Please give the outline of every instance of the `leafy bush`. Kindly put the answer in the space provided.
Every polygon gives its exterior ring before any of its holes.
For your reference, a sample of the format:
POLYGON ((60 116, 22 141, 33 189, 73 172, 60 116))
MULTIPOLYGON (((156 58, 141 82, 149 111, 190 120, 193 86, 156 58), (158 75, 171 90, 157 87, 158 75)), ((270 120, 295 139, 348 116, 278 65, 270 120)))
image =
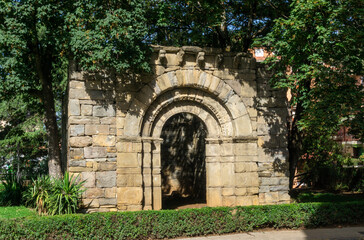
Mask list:
POLYGON ((81 195, 84 191, 82 185, 84 181, 80 182, 78 177, 70 176, 67 171, 62 179, 54 179, 48 199, 48 213, 52 215, 59 214, 68 214, 75 213, 78 208, 79 202, 80 204, 81 195))
POLYGON ((0 239, 154 239, 173 238, 187 236, 195 236, 211 234, 218 234, 249 231, 265 228, 294 228, 307 227, 312 228, 335 224, 349 224, 364 223, 364 200, 355 202, 327 203, 308 203, 241 207, 226 207, 176 210, 149 211, 106 213, 81 214, 53 216, 0 221, 0 239))
POLYGON ((68 214, 75 213, 78 208, 80 202, 81 196, 84 190, 82 186, 83 181, 79 181, 78 176, 76 177, 70 176, 67 171, 62 179, 52 179, 47 176, 41 176, 36 179, 32 181, 32 185, 29 189, 25 194, 27 201, 28 205, 35 207, 39 214, 48 214, 52 215, 61 214, 68 214))
POLYGON ((25 199, 28 206, 35 208, 39 215, 40 214, 46 214, 47 212, 47 207, 46 205, 48 201, 49 196, 49 192, 51 191, 52 186, 52 182, 50 177, 46 175, 42 176, 40 176, 36 179, 33 179, 32 182, 31 186, 24 194, 25 199))
POLYGON ((10 170, 5 174, 5 177, 2 184, 2 189, 0 192, 0 206, 4 206, 11 205, 16 206, 20 205, 23 201, 22 197, 22 193, 25 189, 22 178, 18 177, 15 172, 14 172, 10 170))

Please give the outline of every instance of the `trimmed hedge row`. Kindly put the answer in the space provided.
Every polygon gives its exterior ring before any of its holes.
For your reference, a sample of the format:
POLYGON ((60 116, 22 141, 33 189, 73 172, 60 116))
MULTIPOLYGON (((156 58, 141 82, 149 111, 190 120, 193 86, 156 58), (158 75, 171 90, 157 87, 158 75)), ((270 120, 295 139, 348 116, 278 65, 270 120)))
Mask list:
POLYGON ((0 239, 149 239, 172 238, 184 236, 192 236, 238 232, 244 232, 262 228, 293 228, 305 227, 310 228, 334 224, 355 224, 364 222, 364 201, 336 203, 307 203, 241 207, 227 207, 175 210, 104 213, 82 214, 26 218, 0 221, 0 239))

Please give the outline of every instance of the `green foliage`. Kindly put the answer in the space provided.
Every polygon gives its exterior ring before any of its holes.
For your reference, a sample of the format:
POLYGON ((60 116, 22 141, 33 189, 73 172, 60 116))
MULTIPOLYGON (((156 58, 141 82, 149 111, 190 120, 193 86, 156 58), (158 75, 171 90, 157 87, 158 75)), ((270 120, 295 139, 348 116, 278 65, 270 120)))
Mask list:
MULTIPOLYGON (((339 146, 334 141, 333 137, 338 131, 340 126, 353 126, 353 133, 359 138, 363 135, 362 120, 364 109, 362 104, 364 97, 363 86, 359 84, 357 76, 363 75, 363 59, 364 55, 362 37, 364 33, 362 26, 364 21, 361 16, 362 2, 353 0, 344 1, 312 0, 292 1, 290 15, 286 18, 277 19, 271 33, 265 38, 265 43, 275 55, 267 61, 275 72, 271 83, 278 88, 289 88, 292 95, 291 105, 296 107, 294 119, 290 128, 290 148, 291 153, 295 152, 299 156, 306 154, 307 165, 312 174, 318 176, 313 172, 340 160, 339 146)), ((295 167, 295 160, 291 157, 291 167, 295 167)))
POLYGON ((180 46, 187 45, 191 45, 215 47, 224 49, 228 47, 235 51, 248 51, 254 39, 256 40, 267 34, 273 25, 273 21, 278 17, 283 15, 289 8, 287 1, 278 0, 268 1, 257 0, 241 1, 220 0, 184 1, 176 0, 160 1, 147 1, 149 5, 148 15, 149 31, 149 41, 155 44, 180 46))
POLYGON ((0 238, 13 239, 25 238, 30 239, 106 239, 110 238, 121 239, 155 239, 174 238, 188 236, 197 236, 211 234, 218 234, 250 231, 269 227, 278 228, 285 228, 318 227, 334 224, 354 224, 362 222, 364 218, 364 201, 356 202, 326 203, 308 203, 264 206, 236 207, 231 208, 227 207, 194 209, 150 211, 107 213, 97 213, 82 215, 69 215, 35 218, 28 218, 4 221, 0 221, 0 238))
POLYGON ((85 182, 79 180, 79 176, 75 177, 72 174, 70 177, 67 171, 62 179, 54 179, 50 191, 47 202, 48 213, 52 215, 61 214, 68 214, 75 213, 78 208, 80 204, 81 195, 84 190, 81 185, 85 182))
POLYGON ((23 179, 11 170, 8 170, 8 171, 5 175, 4 179, 0 179, 4 182, 2 184, 4 189, 0 191, 0 206, 5 206, 10 205, 15 206, 20 205, 23 201, 22 197, 22 193, 25 189, 23 182, 23 179))
POLYGON ((347 194, 343 194, 323 193, 318 193, 308 192, 306 193, 301 193, 296 197, 296 201, 299 202, 303 203, 314 202, 341 202, 358 201, 363 200, 363 194, 350 194, 352 195, 347 194))
POLYGON ((47 171, 46 164, 46 148, 47 144, 46 139, 46 133, 43 124, 43 120, 39 104, 35 99, 25 99, 24 95, 18 94, 9 99, 2 100, 0 104, 0 120, 4 123, 0 125, 0 156, 3 156, 0 160, 0 169, 6 166, 15 169, 19 168, 20 174, 26 177, 43 173, 47 171))
POLYGON ((58 215, 56 214, 68 214, 75 213, 78 209, 80 205, 81 194, 85 191, 82 185, 85 181, 80 181, 78 177, 70 176, 68 172, 66 172, 63 178, 59 179, 50 178, 49 176, 39 176, 37 179, 33 180, 31 185, 27 192, 24 195, 27 201, 28 205, 35 208, 39 214, 58 215))
POLYGON ((24 197, 26 200, 27 205, 34 208, 38 213, 39 214, 46 214, 47 212, 47 206, 46 204, 48 203, 49 193, 52 187, 52 182, 50 177, 46 175, 42 175, 37 178, 38 179, 33 179, 31 185, 28 190, 24 193, 24 197))

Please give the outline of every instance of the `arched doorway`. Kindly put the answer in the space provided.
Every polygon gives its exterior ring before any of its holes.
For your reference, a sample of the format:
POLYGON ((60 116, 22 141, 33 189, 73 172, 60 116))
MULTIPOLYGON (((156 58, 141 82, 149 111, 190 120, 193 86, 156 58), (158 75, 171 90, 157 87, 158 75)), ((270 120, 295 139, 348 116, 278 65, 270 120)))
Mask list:
POLYGON ((161 137, 163 140, 161 147, 161 169, 162 191, 162 208, 167 209, 172 209, 193 204, 206 204, 206 182, 205 141, 207 134, 207 129, 203 121, 193 114, 183 112, 174 115, 167 120, 162 128, 161 137))

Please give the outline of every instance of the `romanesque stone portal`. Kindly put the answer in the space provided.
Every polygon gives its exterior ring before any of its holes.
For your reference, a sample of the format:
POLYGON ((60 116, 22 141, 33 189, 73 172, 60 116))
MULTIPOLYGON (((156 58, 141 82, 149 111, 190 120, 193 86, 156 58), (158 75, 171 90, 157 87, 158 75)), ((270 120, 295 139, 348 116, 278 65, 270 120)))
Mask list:
POLYGON ((70 70, 68 120, 68 170, 72 173, 81 175, 87 189, 83 197, 83 202, 89 211, 108 211, 154 209, 162 209, 162 198, 176 194, 182 197, 199 197, 205 201, 208 206, 224 206, 289 203, 286 126, 287 108, 285 92, 271 89, 268 82, 270 76, 264 65, 257 63, 250 54, 223 52, 217 49, 190 47, 165 47, 155 46, 151 62, 155 73, 146 76, 126 75, 121 76, 111 72, 93 73, 80 71, 74 63, 70 70))

